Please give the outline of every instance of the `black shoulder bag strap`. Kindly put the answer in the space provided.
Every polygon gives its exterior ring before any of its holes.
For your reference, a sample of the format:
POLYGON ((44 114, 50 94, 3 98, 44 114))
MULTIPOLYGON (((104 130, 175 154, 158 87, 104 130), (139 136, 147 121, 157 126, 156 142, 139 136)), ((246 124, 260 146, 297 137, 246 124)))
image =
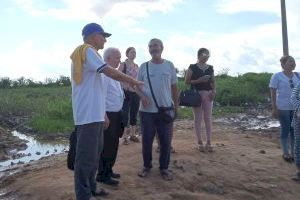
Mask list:
POLYGON ((148 62, 146 64, 147 77, 150 89, 152 96, 152 97, 157 108, 159 111, 159 106, 158 105, 155 97, 153 91, 150 79, 149 73, 149 69, 148 62))

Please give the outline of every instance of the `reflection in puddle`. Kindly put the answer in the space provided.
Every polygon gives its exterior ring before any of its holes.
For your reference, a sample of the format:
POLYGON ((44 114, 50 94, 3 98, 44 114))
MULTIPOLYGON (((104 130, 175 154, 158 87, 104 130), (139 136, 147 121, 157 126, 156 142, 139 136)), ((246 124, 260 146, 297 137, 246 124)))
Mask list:
POLYGON ((64 152, 69 149, 68 148, 68 144, 66 142, 62 143, 54 143, 49 141, 45 142, 38 141, 33 137, 22 134, 16 131, 13 131, 12 134, 17 137, 24 140, 29 141, 26 143, 28 147, 26 150, 19 151, 13 150, 9 152, 13 155, 11 156, 14 157, 14 155, 22 155, 22 157, 18 157, 18 158, 8 160, 1 162, 0 163, 0 171, 6 170, 16 164, 20 164, 27 163, 34 160, 37 160, 43 157, 49 156, 55 154, 59 154, 64 152))

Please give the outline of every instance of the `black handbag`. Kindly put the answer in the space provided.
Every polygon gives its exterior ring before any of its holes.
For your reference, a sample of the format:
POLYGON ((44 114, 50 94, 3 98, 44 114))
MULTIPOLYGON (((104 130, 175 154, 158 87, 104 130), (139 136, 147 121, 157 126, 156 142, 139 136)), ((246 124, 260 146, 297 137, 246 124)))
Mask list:
POLYGON ((71 170, 74 170, 75 162, 76 153, 77 137, 76 130, 77 132, 77 128, 75 125, 75 129, 71 134, 69 140, 69 149, 67 157, 67 168, 71 170))
POLYGON ((150 79, 149 74, 149 70, 148 63, 147 61, 146 66, 147 76, 151 93, 156 106, 158 109, 158 113, 161 120, 166 123, 170 123, 173 122, 176 117, 176 115, 174 105, 172 105, 169 107, 162 107, 158 106, 158 104, 154 95, 150 79))
POLYGON ((180 92, 179 103, 180 106, 194 107, 198 107, 201 106, 201 96, 197 90, 193 89, 187 89, 180 92))

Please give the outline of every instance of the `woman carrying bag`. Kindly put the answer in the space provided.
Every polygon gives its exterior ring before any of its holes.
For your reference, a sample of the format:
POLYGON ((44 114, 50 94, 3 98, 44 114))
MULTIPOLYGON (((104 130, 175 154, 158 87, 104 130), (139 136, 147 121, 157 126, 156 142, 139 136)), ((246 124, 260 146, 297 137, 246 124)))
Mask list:
POLYGON ((205 151, 212 152, 213 150, 211 143, 212 116, 212 112, 213 100, 216 94, 215 85, 214 73, 213 66, 206 64, 210 56, 209 50, 205 48, 199 48, 197 55, 197 59, 198 57, 197 63, 190 65, 187 71, 185 79, 185 83, 191 85, 191 88, 197 90, 201 96, 201 106, 192 107, 194 116, 194 120, 195 132, 198 142, 198 147, 199 151, 203 152, 205 151), (203 145, 203 141, 201 135, 201 126, 202 116, 203 114, 206 131, 206 146, 203 145))

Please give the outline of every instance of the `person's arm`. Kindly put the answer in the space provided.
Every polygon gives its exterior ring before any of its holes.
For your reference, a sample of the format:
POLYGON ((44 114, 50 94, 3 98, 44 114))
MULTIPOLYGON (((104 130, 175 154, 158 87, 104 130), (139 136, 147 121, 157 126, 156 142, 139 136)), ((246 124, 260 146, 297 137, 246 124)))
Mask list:
POLYGON ((298 85, 293 89, 291 97, 291 102, 293 106, 293 107, 295 110, 299 110, 300 108, 300 101, 299 97, 300 89, 300 85, 298 85))
POLYGON ((124 68, 124 63, 120 63, 119 67, 118 68, 119 71, 123 72, 124 68))
POLYGON ((107 129, 109 126, 110 121, 106 113, 105 114, 104 127, 104 129, 107 129))
POLYGON ((144 107, 145 107, 149 106, 151 102, 150 102, 149 98, 145 95, 144 94, 140 88, 138 87, 134 87, 134 90, 138 96, 139 96, 142 103, 144 107))
POLYGON ((175 112, 177 116, 179 105, 179 103, 178 98, 179 98, 178 94, 178 90, 177 83, 176 84, 172 84, 171 87, 172 98, 174 103, 175 108, 175 112))
POLYGON ((212 75, 211 80, 211 85, 212 89, 209 95, 210 100, 213 101, 214 97, 215 99, 216 91, 215 80, 214 75, 212 75))
POLYGON ((200 77, 199 78, 195 80, 191 80, 192 72, 193 71, 189 68, 186 73, 185 78, 185 83, 188 84, 197 84, 209 81, 209 77, 204 76, 200 77))
POLYGON ((278 116, 278 111, 276 105, 276 88, 270 88, 271 97, 272 111, 272 116, 275 118, 279 117, 278 116))
POLYGON ((132 87, 136 86, 140 87, 139 86, 143 85, 143 82, 135 80, 135 79, 130 76, 127 75, 109 66, 106 66, 102 71, 105 75, 113 79, 118 81, 122 81, 127 83, 131 85, 132 87))

